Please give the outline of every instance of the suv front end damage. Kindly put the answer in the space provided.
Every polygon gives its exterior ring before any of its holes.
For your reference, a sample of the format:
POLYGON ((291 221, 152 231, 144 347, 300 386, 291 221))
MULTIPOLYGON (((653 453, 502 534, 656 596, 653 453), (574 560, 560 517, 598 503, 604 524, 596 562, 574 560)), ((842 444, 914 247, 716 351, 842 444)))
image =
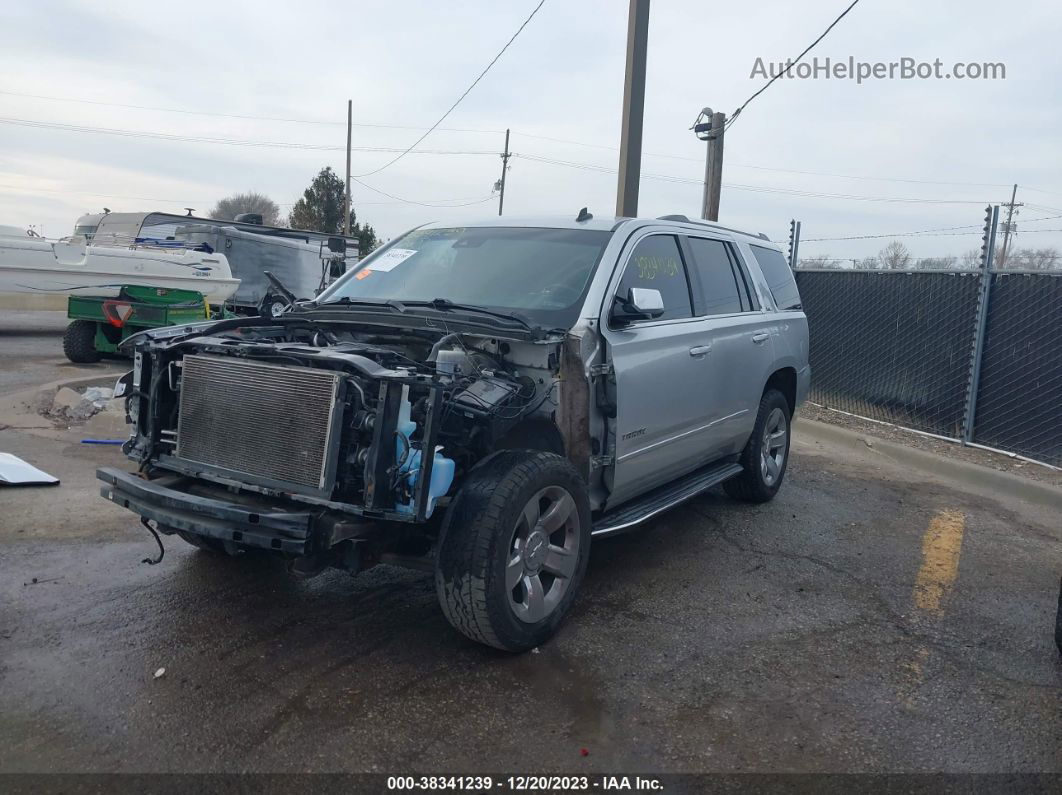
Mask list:
POLYGON ((427 557, 454 483, 494 451, 529 433, 557 437, 551 444, 564 452, 564 435, 558 427, 563 359, 570 359, 564 335, 539 332, 454 333, 429 327, 383 328, 378 323, 316 319, 296 313, 277 319, 231 321, 138 338, 126 407, 134 431, 123 450, 140 466, 136 475, 112 468, 99 469, 103 496, 155 523, 160 533, 177 534, 195 544, 234 552, 247 547, 272 550, 291 558, 295 571, 317 571, 329 565, 357 571, 382 560, 427 557))

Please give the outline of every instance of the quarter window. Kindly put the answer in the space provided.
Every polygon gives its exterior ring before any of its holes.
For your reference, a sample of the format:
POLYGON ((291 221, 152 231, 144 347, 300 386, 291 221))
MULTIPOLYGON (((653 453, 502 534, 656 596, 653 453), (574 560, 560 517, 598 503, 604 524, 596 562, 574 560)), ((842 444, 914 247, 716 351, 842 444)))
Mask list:
POLYGON ((743 310, 739 289, 731 261, 724 242, 699 238, 689 238, 697 274, 698 273, 706 315, 735 314, 743 310))
POLYGON ((661 294, 665 310, 660 320, 692 317, 692 308, 687 275, 676 238, 669 235, 654 235, 644 239, 637 244, 628 262, 616 294, 625 298, 630 288, 644 288, 657 290, 661 294))
POLYGON ((793 273, 786 260, 780 252, 752 244, 751 249, 767 282, 779 310, 801 309, 801 301, 793 273))

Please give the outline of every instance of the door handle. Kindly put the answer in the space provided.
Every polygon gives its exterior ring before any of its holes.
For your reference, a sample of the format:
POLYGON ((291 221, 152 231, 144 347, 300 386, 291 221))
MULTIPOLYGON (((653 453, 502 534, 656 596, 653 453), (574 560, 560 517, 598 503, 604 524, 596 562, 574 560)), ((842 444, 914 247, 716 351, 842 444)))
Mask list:
POLYGON ((712 349, 712 345, 705 345, 703 346, 697 346, 689 348, 689 353, 691 357, 701 357, 710 353, 712 349))
POLYGON ((759 344, 764 342, 770 338, 770 334, 765 332, 761 332, 753 335, 751 339, 754 343, 759 344))

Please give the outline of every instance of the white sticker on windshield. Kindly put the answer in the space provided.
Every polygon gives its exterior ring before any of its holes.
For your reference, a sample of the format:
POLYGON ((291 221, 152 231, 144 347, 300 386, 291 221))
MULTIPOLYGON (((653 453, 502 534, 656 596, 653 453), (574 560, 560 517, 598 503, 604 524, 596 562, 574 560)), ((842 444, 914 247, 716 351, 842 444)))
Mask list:
POLYGON ((402 249, 394 248, 385 252, 365 267, 369 270, 385 272, 390 271, 402 262, 418 252, 411 249, 402 249))

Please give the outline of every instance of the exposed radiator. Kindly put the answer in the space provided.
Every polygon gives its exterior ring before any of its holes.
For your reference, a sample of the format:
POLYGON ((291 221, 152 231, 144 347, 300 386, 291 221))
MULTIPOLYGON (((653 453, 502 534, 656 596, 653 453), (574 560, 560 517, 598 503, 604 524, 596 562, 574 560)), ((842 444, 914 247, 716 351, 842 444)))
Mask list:
POLYGON ((268 481, 321 491, 328 485, 333 413, 340 381, 339 373, 305 367, 265 364, 227 357, 192 355, 184 356, 178 420, 176 457, 235 473, 245 473, 268 481))

